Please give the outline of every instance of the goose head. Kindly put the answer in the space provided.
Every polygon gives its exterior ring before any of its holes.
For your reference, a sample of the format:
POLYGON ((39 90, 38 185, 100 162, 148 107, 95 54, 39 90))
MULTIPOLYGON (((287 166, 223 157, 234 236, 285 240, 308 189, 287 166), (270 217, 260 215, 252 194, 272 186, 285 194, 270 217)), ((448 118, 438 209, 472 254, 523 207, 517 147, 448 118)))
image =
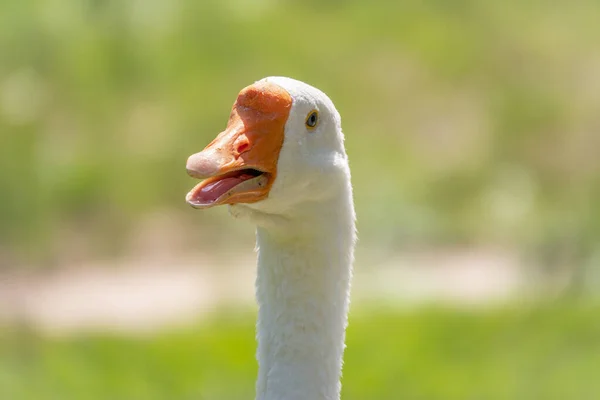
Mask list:
POLYGON ((331 100, 321 91, 300 81, 281 77, 270 77, 261 80, 241 90, 233 106, 226 129, 222 132, 200 152, 188 157, 186 168, 189 175, 203 180, 187 194, 186 200, 192 207, 201 209, 227 204, 233 209, 279 215, 291 214, 302 205, 323 201, 344 187, 349 187, 349 169, 343 142, 340 117, 331 100))

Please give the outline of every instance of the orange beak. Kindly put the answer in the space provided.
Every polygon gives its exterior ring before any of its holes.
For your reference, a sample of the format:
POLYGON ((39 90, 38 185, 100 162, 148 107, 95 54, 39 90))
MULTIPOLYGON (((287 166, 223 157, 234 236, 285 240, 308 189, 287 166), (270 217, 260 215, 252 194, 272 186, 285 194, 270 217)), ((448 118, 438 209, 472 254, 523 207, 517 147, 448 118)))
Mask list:
POLYGON ((277 172, 277 164, 284 137, 284 130, 292 104, 292 98, 284 89, 272 83, 261 81, 243 89, 234 104, 226 130, 219 134, 204 150, 189 157, 186 168, 189 176, 206 179, 194 187, 186 196, 186 201, 194 208, 206 208, 222 204, 253 203, 267 198, 277 172))

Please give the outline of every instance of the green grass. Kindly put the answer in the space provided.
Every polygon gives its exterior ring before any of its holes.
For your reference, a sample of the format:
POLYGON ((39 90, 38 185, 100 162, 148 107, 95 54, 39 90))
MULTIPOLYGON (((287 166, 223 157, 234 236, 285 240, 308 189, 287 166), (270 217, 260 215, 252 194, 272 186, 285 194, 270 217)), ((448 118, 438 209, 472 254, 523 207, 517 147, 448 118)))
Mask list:
MULTIPOLYGON (((600 360, 600 307, 587 305, 547 306, 534 309, 515 308, 482 312, 463 312, 434 309, 416 312, 398 313, 383 309, 361 309, 354 312, 348 332, 343 384, 344 400, 383 399, 505 399, 509 400, 558 399, 595 399, 600 397, 600 382, 597 377, 600 360)), ((20 400, 74 399, 78 400, 191 399, 237 400, 253 398, 255 376, 253 315, 247 315, 239 319, 215 320, 195 328, 138 339, 97 334, 69 339, 53 339, 41 337, 26 330, 4 329, 0 335, 0 399, 20 400)))

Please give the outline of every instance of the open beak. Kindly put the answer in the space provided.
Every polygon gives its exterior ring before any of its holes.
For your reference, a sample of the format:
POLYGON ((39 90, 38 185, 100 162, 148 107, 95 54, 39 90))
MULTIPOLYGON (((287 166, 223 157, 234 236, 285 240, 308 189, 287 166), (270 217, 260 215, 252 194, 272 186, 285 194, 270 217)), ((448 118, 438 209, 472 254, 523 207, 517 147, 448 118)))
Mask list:
POLYGON ((219 134, 204 150, 189 157, 186 166, 188 174, 196 178, 205 179, 193 188, 186 196, 186 202, 195 208, 206 208, 222 204, 253 203, 267 198, 277 172, 277 164, 284 137, 284 130, 292 104, 292 98, 284 89, 272 83, 261 81, 243 89, 234 104, 226 130, 219 134))

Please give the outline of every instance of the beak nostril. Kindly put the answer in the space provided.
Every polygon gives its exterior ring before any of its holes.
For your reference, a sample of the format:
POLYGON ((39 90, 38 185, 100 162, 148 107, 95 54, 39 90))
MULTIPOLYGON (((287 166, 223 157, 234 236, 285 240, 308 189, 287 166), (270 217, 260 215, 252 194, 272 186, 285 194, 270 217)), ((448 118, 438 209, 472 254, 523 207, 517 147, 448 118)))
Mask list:
POLYGON ((245 153, 243 152, 248 151, 250 146, 248 142, 246 141, 244 141, 237 145, 237 153, 240 154, 245 153))

